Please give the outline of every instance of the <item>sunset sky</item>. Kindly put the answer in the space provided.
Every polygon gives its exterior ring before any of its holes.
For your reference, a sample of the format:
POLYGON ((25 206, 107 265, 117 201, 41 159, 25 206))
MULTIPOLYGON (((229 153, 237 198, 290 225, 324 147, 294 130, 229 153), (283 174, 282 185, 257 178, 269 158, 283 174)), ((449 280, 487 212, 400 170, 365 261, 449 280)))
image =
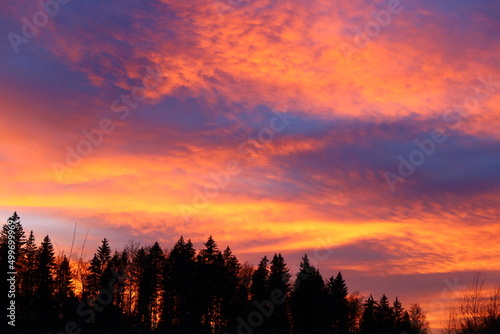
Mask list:
POLYGON ((417 301, 429 311, 433 326, 439 326, 443 298, 451 298, 454 287, 467 283, 478 269, 494 282, 500 275, 500 3, 496 0, 385 1, 283 0, 243 0, 59 1, 46 6, 47 15, 36 1, 0 2, 0 59, 0 212, 5 220, 16 210, 26 230, 34 230, 39 242, 48 233, 59 251, 69 251, 76 222, 77 226, 75 248, 80 248, 88 230, 85 252, 89 257, 104 237, 118 250, 131 238, 146 245, 155 241, 169 249, 181 234, 192 239, 198 250, 211 233, 221 248, 229 244, 240 260, 257 264, 261 257, 281 250, 294 274, 301 257, 307 251, 326 279, 341 269, 350 289, 379 298, 384 291, 392 300, 398 295, 406 306, 417 301))

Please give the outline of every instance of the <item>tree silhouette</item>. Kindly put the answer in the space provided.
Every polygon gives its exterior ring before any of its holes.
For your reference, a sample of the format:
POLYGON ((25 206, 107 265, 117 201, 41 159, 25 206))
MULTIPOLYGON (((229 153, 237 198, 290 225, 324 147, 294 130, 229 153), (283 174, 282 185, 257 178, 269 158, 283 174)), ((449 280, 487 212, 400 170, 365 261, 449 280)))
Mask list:
MULTIPOLYGON (((304 333, 333 334, 428 334, 429 328, 425 313, 416 303, 407 312, 397 297, 391 305, 384 294, 377 303, 371 295, 363 304, 363 297, 356 292, 349 295, 347 285, 340 272, 325 283, 318 269, 312 266, 307 255, 302 258, 293 284, 287 264, 280 253, 274 254, 270 263, 265 255, 255 270, 249 263, 241 264, 228 245, 222 253, 211 235, 197 255, 192 243, 181 236, 169 252, 164 252, 157 242, 150 246, 141 247, 132 241, 121 251, 115 251, 112 257, 108 241, 105 237, 90 261, 72 260, 63 255, 55 259, 54 248, 47 234, 38 248, 35 243, 35 234, 31 232, 26 242, 19 217, 15 213, 11 218, 15 240, 9 245, 9 226, 5 224, 0 235, 0 262, 5 274, 11 270, 17 270, 19 279, 16 294, 19 303, 16 329, 23 333, 118 333, 231 334, 241 333, 266 334, 300 334, 304 333), (9 262, 9 251, 17 248, 20 255, 9 262)), ((481 312, 474 318, 482 327, 474 333, 483 334, 498 333, 500 306, 500 291, 486 303, 479 285, 462 301, 467 305, 482 305, 481 312)), ((473 327, 461 326, 450 334, 469 334, 466 329, 473 327)), ((470 325, 466 314, 457 324, 470 325)))
POLYGON ((21 261, 22 265, 19 269, 18 277, 19 279, 19 291, 21 292, 19 295, 19 310, 21 323, 33 325, 34 317, 33 311, 34 307, 33 303, 35 292, 37 285, 36 278, 34 274, 37 269, 37 248, 33 231, 30 231, 30 234, 24 246, 23 258, 21 261))
POLYGON ((326 317, 327 297, 325 291, 325 285, 322 277, 319 271, 315 267, 311 265, 306 253, 300 263, 292 294, 290 303, 291 307, 293 320, 292 333, 295 334, 318 333, 325 333, 327 328, 326 317))
MULTIPOLYGON (((269 280, 269 270, 268 265, 269 261, 265 255, 261 260, 256 270, 252 273, 251 293, 253 305, 261 305, 265 301, 270 299, 269 280)), ((257 334, 262 334, 270 332, 270 321, 269 317, 263 317, 261 326, 257 326, 253 331, 257 334)), ((274 304, 273 306, 273 313, 274 311, 274 304)), ((271 308, 268 306, 266 307, 269 309, 271 308)))
POLYGON ((220 313, 224 323, 223 328, 224 331, 234 331, 237 327, 237 319, 240 314, 244 314, 248 308, 248 292, 246 287, 241 283, 240 274, 242 267, 235 255, 233 255, 229 246, 227 246, 222 255, 224 266, 221 285, 222 286, 220 298, 221 298, 221 308, 220 313))
POLYGON ((164 269, 165 256, 157 241, 153 246, 149 248, 147 255, 142 247, 136 257, 137 264, 144 269, 139 273, 138 302, 138 320, 142 325, 142 329, 146 331, 156 329, 158 325, 158 319, 161 311, 160 296, 162 295, 163 277, 162 273, 164 269))
POLYGON ((361 334, 375 334, 378 329, 378 325, 376 317, 377 302, 374 300, 371 294, 364 304, 364 311, 362 316, 361 325, 361 334))
MULTIPOLYGON (((406 313, 406 322, 409 323, 408 330, 407 331, 411 334, 428 334, 430 330, 429 323, 427 319, 426 315, 422 307, 418 304, 412 304, 409 312, 406 313)), ((485 326, 484 334, 500 333, 500 305, 497 304, 496 317, 496 328, 495 323, 485 326)))
POLYGON ((102 245, 98 248, 91 261, 89 269, 90 273, 87 278, 87 285, 85 290, 84 288, 84 296, 94 298, 96 298, 99 293, 102 289, 106 287, 107 282, 111 277, 108 266, 111 259, 111 252, 108 241, 105 237, 102 241, 102 245))
POLYGON ((222 305, 222 282, 224 274, 224 259, 214 239, 210 236, 205 244, 205 248, 200 250, 197 257, 196 274, 196 279, 195 296, 197 308, 197 317, 201 318, 199 332, 202 333, 219 333, 225 326, 224 320, 221 315, 222 305))
POLYGON ((53 246, 48 235, 44 237, 44 238, 37 252, 37 267, 34 273, 36 283, 36 287, 34 295, 34 303, 35 307, 38 311, 35 317, 35 321, 43 331, 53 328, 57 323, 57 319, 55 309, 57 305, 54 298, 55 282, 53 277, 56 266, 53 246))
POLYGON ((260 262, 257 269, 254 272, 252 276, 251 293, 254 300, 261 301, 268 298, 268 288, 267 286, 269 273, 268 266, 269 261, 265 255, 260 262))
POLYGON ((340 271, 335 278, 332 276, 327 283, 328 305, 330 311, 328 315, 329 328, 331 333, 340 334, 348 333, 349 324, 354 319, 350 318, 347 298, 348 296, 348 289, 341 273, 340 271))
POLYGON ((379 300, 377 307, 375 309, 375 316, 377 323, 376 329, 378 333, 384 334, 385 333, 392 333, 394 330, 394 325, 395 321, 392 308, 390 305, 389 300, 385 294, 379 300))
POLYGON ((288 307, 289 303, 290 285, 290 280, 291 276, 288 267, 281 254, 281 253, 274 255, 271 263, 268 284, 270 294, 279 294, 284 302, 274 305, 274 311, 270 317, 269 316, 270 324, 269 333, 278 334, 288 334, 290 330, 290 326, 289 311, 288 307))
POLYGON ((177 333, 182 334, 195 333, 195 328, 197 328, 196 319, 194 312, 194 291, 195 284, 194 280, 195 270, 195 251, 190 240, 185 241, 182 235, 172 249, 167 258, 164 273, 164 292, 162 314, 162 333, 177 333))

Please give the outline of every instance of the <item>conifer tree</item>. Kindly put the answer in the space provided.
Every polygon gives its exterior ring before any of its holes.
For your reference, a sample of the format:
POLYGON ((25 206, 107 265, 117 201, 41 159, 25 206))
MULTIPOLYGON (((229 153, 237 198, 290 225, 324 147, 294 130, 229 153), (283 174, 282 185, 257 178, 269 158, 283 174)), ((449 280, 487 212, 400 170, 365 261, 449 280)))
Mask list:
POLYGON ((54 275, 55 273, 55 265, 54 248, 48 235, 44 237, 44 238, 40 246, 37 251, 37 267, 34 273, 36 284, 36 289, 34 295, 33 305, 36 315, 35 322, 39 324, 39 328, 44 331, 53 328, 57 325, 57 314, 59 313, 55 311, 56 305, 54 293, 55 287, 54 275))
POLYGON ((99 246, 90 263, 89 272, 90 272, 87 278, 87 284, 86 289, 84 289, 85 294, 83 295, 86 297, 90 297, 95 299, 103 287, 107 286, 107 282, 111 279, 111 274, 108 269, 109 264, 111 259, 111 252, 108 241, 105 237, 102 241, 101 247, 99 246))
POLYGON ((377 302, 374 300, 371 294, 364 304, 364 311, 362 316, 361 325, 361 334, 374 334, 378 332, 376 332, 377 326, 376 311, 377 306, 377 302))
MULTIPOLYGON (((265 255, 261 260, 257 268, 252 275, 251 292, 252 306, 250 306, 252 310, 254 309, 256 304, 262 305, 265 301, 270 299, 269 280, 269 274, 270 272, 268 266, 269 261, 265 255)), ((265 334, 270 332, 270 321, 269 317, 265 317, 261 326, 257 326, 254 330, 255 334, 265 334)), ((269 305, 266 309, 270 309, 269 305)), ((273 307, 273 313, 274 311, 274 304, 273 307)))
POLYGON ((50 239, 48 235, 44 237, 44 238, 37 252, 37 262, 38 266, 35 271, 35 277, 37 281, 37 287, 35 293, 35 299, 38 299, 42 301, 52 299, 54 288, 54 274, 55 264, 54 249, 50 239))
POLYGON ((195 251, 190 240, 185 241, 182 235, 168 255, 164 272, 164 279, 162 317, 162 333, 175 333, 182 334, 195 333, 197 328, 196 321, 199 321, 194 314, 194 295, 195 255, 195 251))
POLYGON ((326 333, 326 297, 324 281, 320 273, 315 267, 311 265, 307 254, 305 254, 299 266, 299 271, 296 278, 290 302, 293 319, 292 334, 326 333))
POLYGON ((54 284, 54 290, 56 298, 56 301, 58 301, 58 304, 62 304, 65 299, 73 298, 74 296, 71 268, 70 267, 70 263, 66 256, 63 256, 62 260, 56 267, 55 277, 54 284))
POLYGON ((75 296, 70 263, 66 256, 64 256, 56 266, 54 282, 54 297, 58 314, 59 322, 67 321, 74 313, 78 303, 75 296))
POLYGON ((329 280, 327 284, 328 303, 329 311, 328 317, 329 321, 329 326, 331 333, 340 334, 344 334, 348 332, 348 329, 352 320, 349 316, 348 299, 347 301, 348 293, 348 288, 340 271, 334 279, 333 275, 329 280))
POLYGON ((253 300, 261 301, 266 299, 269 297, 268 293, 268 289, 267 285, 269 273, 268 264, 269 261, 265 255, 260 262, 257 268, 254 272, 252 276, 251 293, 253 300))
POLYGON ((269 317, 270 323, 269 333, 278 334, 288 334, 290 331, 289 306, 290 284, 290 275, 289 270, 285 261, 280 252, 279 254, 274 255, 271 263, 268 284, 270 293, 277 293, 281 295, 281 300, 284 302, 275 305, 273 314, 269 317))
POLYGON ((222 291, 223 287, 221 283, 224 275, 224 259, 214 239, 210 236, 205 244, 205 248, 200 250, 197 257, 196 274, 196 300, 197 311, 196 309, 197 316, 201 317, 201 325, 200 332, 215 333, 220 332, 224 326, 224 321, 221 316, 222 300, 222 291))
POLYGON ((221 292, 220 296, 221 300, 221 316, 223 320, 223 324, 224 330, 233 331, 237 326, 237 317, 246 312, 247 302, 247 291, 240 281, 241 264, 231 250, 229 246, 227 246, 222 255, 224 263, 224 272, 222 276, 221 288, 221 292))
POLYGON ((128 306, 125 299, 125 291, 131 279, 127 270, 128 268, 128 253, 124 250, 120 252, 116 251, 111 259, 108 268, 109 266, 112 275, 117 279, 110 281, 115 284, 108 284, 108 289, 110 286, 113 290, 113 303, 114 307, 119 308, 123 314, 123 315, 128 314, 128 306))
POLYGON ((19 317, 20 322, 28 326, 32 326, 34 318, 34 310, 33 303, 35 290, 37 285, 34 273, 35 273, 37 266, 37 247, 33 231, 31 231, 27 241, 23 248, 23 257, 21 260, 22 265, 19 269, 18 275, 19 281, 18 297, 19 317))
POLYGON ((393 310, 390 305, 389 300, 385 294, 383 294, 376 308, 375 313, 375 317, 377 321, 377 328, 380 333, 390 333, 394 331, 394 325, 395 323, 393 310))
POLYGON ((392 311, 393 309, 394 331, 396 333, 400 333, 405 331, 409 331, 409 319, 408 314, 402 306, 402 305, 397 296, 393 304, 392 311))
POLYGON ((147 255, 142 248, 138 253, 137 264, 143 268, 139 275, 138 298, 138 316, 144 330, 149 331, 155 329, 158 325, 157 321, 160 310, 160 298, 162 293, 164 260, 165 262, 164 254, 157 241, 153 246, 149 248, 147 255))
MULTIPOLYGON (((0 235, 0 271, 1 279, 0 286, 3 291, 7 291, 7 278, 9 278, 8 272, 22 272, 24 249, 23 245, 26 243, 25 233, 19 217, 15 211, 14 213, 2 227, 0 235), (12 238, 8 238, 11 234, 12 238)), ((16 289, 19 290, 19 282, 16 281, 16 289)), ((4 297, 2 300, 6 300, 4 297)))
POLYGON ((24 257, 22 261, 22 268, 20 268, 19 276, 20 282, 20 289, 25 297, 29 299, 33 298, 35 289, 36 287, 33 273, 35 272, 37 265, 37 248, 33 231, 30 231, 30 234, 24 247, 24 257))

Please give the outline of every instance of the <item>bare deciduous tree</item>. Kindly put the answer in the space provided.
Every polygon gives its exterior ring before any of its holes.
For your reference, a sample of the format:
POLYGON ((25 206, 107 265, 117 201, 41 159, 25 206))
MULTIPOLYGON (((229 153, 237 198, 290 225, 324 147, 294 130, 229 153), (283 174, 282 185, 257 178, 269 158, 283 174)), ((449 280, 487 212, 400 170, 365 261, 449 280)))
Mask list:
POLYGON ((481 334, 500 333, 500 284, 493 290, 486 288, 484 280, 481 276, 481 273, 476 273, 471 283, 464 292, 462 297, 450 306, 447 319, 442 332, 445 334, 481 334))

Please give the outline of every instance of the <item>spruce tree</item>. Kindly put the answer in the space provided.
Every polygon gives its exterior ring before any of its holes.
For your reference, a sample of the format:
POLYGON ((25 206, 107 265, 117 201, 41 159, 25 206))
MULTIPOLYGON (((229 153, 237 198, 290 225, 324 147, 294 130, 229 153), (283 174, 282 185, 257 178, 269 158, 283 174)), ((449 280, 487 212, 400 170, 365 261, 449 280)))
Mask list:
POLYGON ((111 277, 108 267, 111 259, 111 252, 108 241, 105 237, 102 241, 101 247, 99 246, 90 263, 89 272, 90 272, 87 278, 87 285, 84 290, 85 294, 85 297, 89 297, 95 299, 101 290, 103 288, 107 285, 107 281, 112 278, 111 277))
POLYGON ((157 321, 160 311, 160 297, 162 293, 164 260, 165 262, 164 254, 161 248, 157 242, 149 249, 147 253, 142 248, 138 253, 137 264, 143 268, 139 275, 138 298, 138 319, 143 330, 150 331, 156 328, 158 324, 157 321))
POLYGON ((237 326, 237 317, 246 312, 247 308, 247 291, 240 281, 241 264, 231 250, 229 246, 227 246, 223 253, 224 271, 222 277, 220 299, 221 297, 221 315, 223 322, 224 331, 234 331, 237 326))
POLYGON ((168 255, 164 272, 162 319, 162 333, 169 333, 187 334, 196 332, 196 322, 199 321, 194 313, 194 304, 195 300, 194 296, 195 254, 196 253, 190 240, 185 241, 182 235, 168 255))
POLYGON ((58 317, 60 323, 69 321, 70 317, 74 315, 77 305, 78 305, 76 296, 75 298, 74 288, 70 263, 65 255, 56 266, 54 282, 54 297, 58 312, 58 317))
POLYGON ((289 318, 289 307, 290 285, 290 275, 289 270, 285 261, 280 252, 279 254, 274 255, 271 263, 268 283, 270 294, 278 294, 281 296, 280 303, 275 305, 273 314, 269 317, 270 327, 268 333, 279 334, 288 334, 291 328, 289 318))
POLYGON ((299 267, 299 271, 296 278, 290 302, 293 319, 292 334, 321 333, 326 333, 326 297, 324 281, 318 270, 310 264, 307 254, 303 257, 299 267))
MULTIPOLYGON (((269 280, 269 274, 270 272, 268 266, 269 261, 265 255, 261 260, 257 268, 252 275, 251 292, 252 305, 250 306, 251 310, 254 310, 256 304, 262 305, 263 302, 270 299, 269 280)), ((253 329, 255 334, 265 334, 270 332, 270 321, 269 317, 265 317, 261 326, 256 326, 258 327, 253 329)), ((274 304, 273 306, 273 313, 274 311, 274 304)))
POLYGON ((254 272, 252 276, 251 291, 252 299, 257 301, 261 301, 269 298, 267 283, 269 274, 268 263, 269 261, 265 255, 260 262, 257 268, 254 272))
POLYGON ((347 297, 348 295, 348 288, 340 271, 334 279, 333 275, 329 280, 327 286, 329 312, 328 316, 329 326, 331 333, 339 334, 343 334, 347 333, 352 321, 349 316, 349 309, 347 297))
POLYGON ((376 313, 377 303, 371 294, 364 304, 364 311, 362 316, 361 325, 360 324, 362 334, 376 334, 378 329, 377 324, 376 313))
POLYGON ((385 294, 383 294, 376 308, 375 313, 375 317, 377 321, 377 327, 380 333, 392 333, 394 330, 394 326, 395 322, 393 310, 390 305, 389 300, 385 294))
POLYGON ((224 271, 224 262, 222 254, 211 235, 205 244, 205 248, 200 250, 197 257, 196 272, 196 311, 197 317, 201 317, 201 326, 199 330, 200 333, 220 332, 224 326, 224 321, 221 316, 222 300, 222 291, 223 287, 221 283, 223 279, 224 271))
POLYGON ((397 296, 392 306, 394 325, 394 332, 396 333, 400 333, 405 331, 409 331, 409 322, 407 317, 407 313, 402 306, 402 305, 397 296))
POLYGON ((37 266, 37 247, 33 231, 30 231, 30 234, 26 243, 24 246, 22 265, 18 273, 19 283, 19 321, 31 327, 34 320, 34 307, 33 303, 35 290, 37 285, 34 273, 35 273, 37 266))
POLYGON ((55 286, 54 278, 56 265, 54 254, 54 248, 48 235, 44 237, 44 238, 37 252, 37 267, 34 273, 36 284, 36 288, 33 302, 35 314, 35 322, 39 324, 39 328, 45 331, 54 328, 57 324, 58 313, 56 310, 56 303, 54 294, 55 286))

